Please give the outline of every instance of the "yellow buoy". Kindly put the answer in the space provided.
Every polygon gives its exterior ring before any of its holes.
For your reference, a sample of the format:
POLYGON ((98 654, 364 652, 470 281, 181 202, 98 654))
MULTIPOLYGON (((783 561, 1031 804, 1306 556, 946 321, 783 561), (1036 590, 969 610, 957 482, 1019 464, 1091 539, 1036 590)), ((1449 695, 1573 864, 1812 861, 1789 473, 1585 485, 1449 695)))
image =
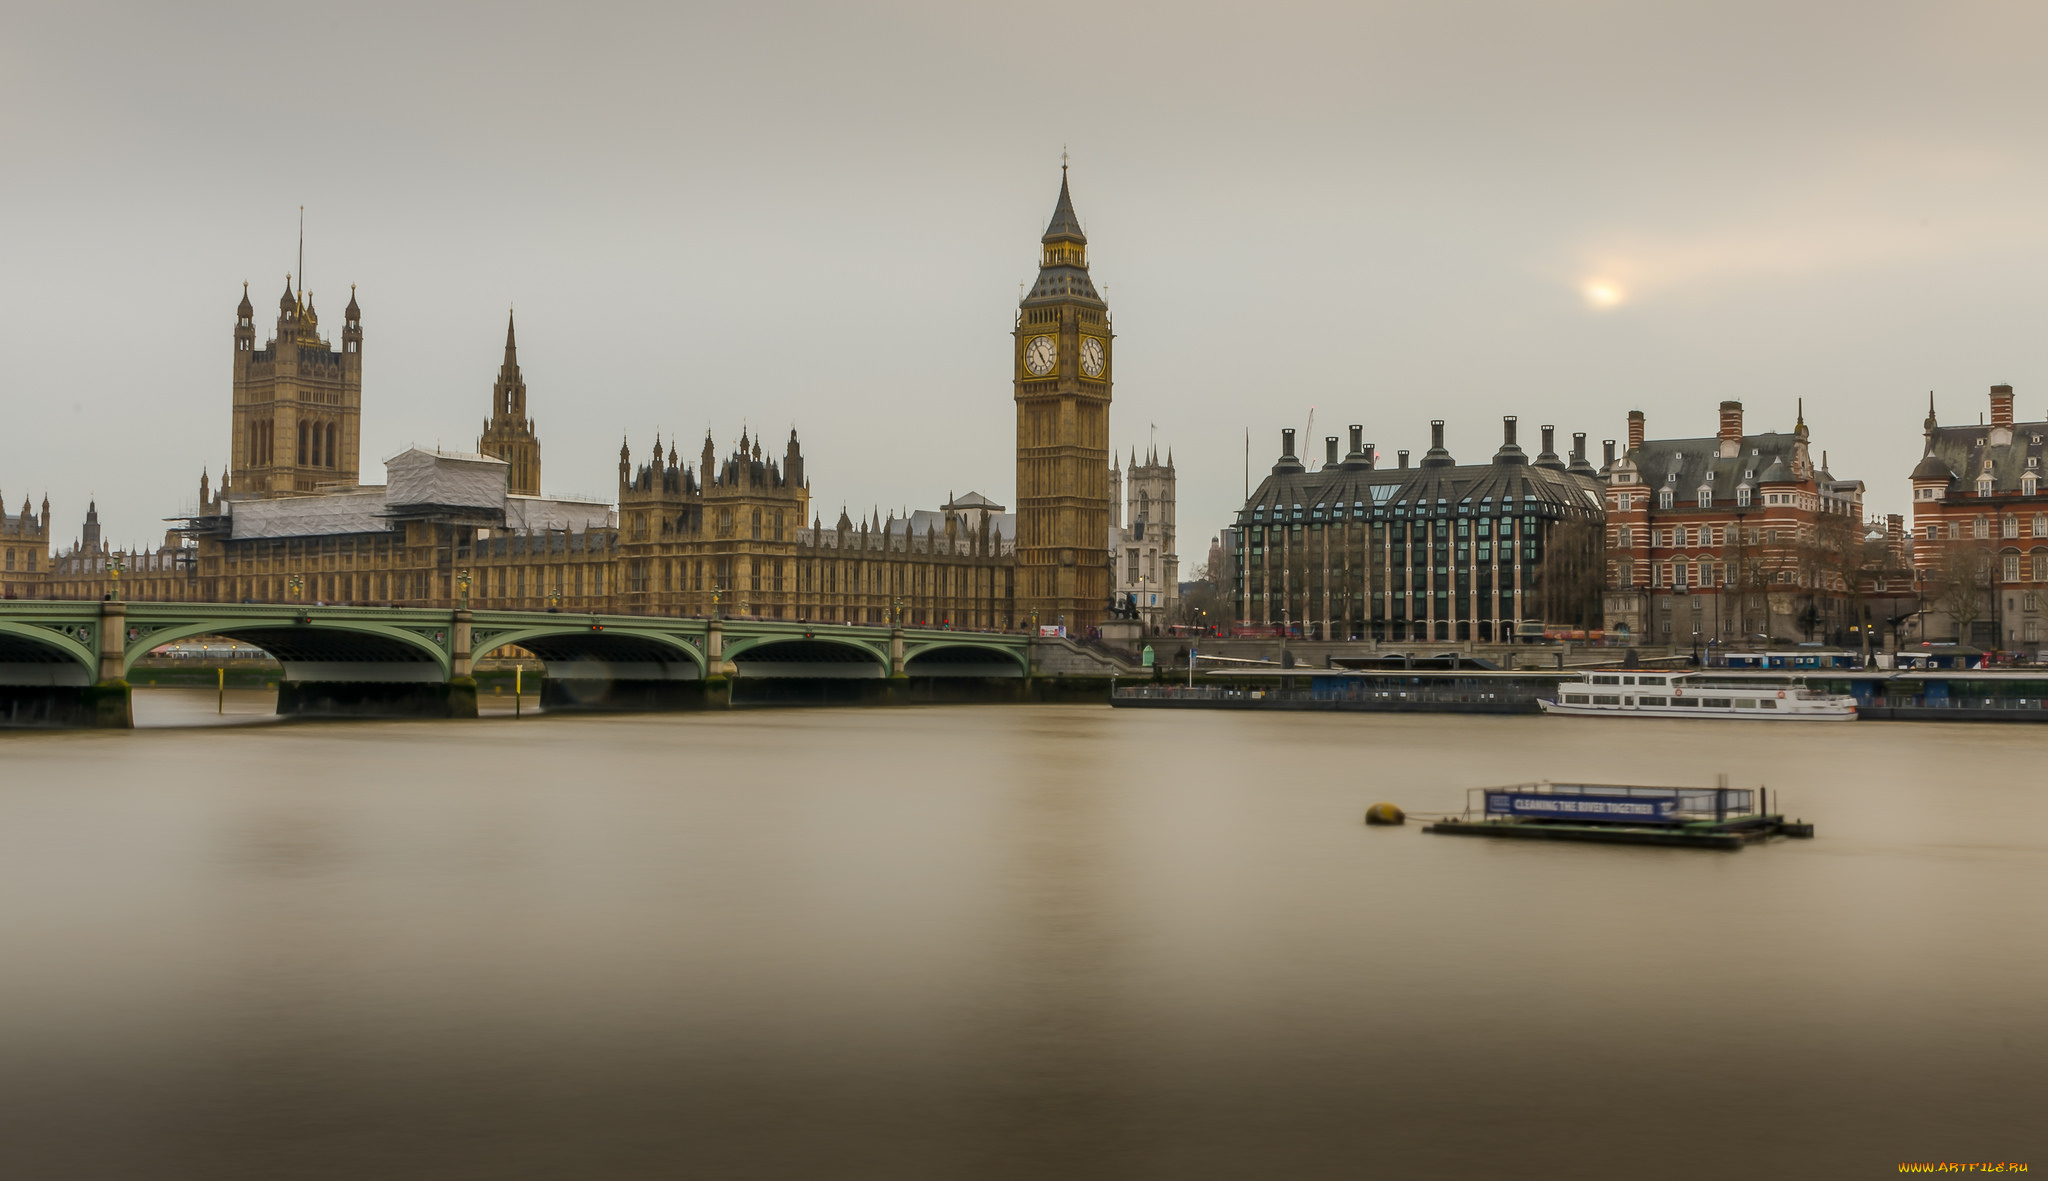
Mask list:
POLYGON ((1365 812, 1365 823, 1369 825, 1405 825, 1405 814, 1400 808, 1390 803, 1381 802, 1372 806, 1365 812))

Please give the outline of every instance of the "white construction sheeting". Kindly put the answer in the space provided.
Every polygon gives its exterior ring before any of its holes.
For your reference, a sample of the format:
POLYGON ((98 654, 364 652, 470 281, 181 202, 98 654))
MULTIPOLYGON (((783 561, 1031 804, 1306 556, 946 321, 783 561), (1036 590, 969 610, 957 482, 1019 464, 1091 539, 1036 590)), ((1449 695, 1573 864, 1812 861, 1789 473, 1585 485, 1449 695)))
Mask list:
POLYGON ((387 503, 394 509, 404 506, 429 506, 474 510, 495 515, 506 507, 509 465, 505 461, 481 455, 435 451, 413 448, 387 460, 387 503))
POLYGON ((365 486, 341 492, 266 500, 230 501, 229 506, 233 539, 279 538, 387 532, 391 523, 385 519, 385 487, 365 486))
POLYGON ((513 495, 506 498, 506 530, 515 533, 563 530, 579 533, 595 528, 609 528, 615 523, 612 507, 606 503, 513 495))

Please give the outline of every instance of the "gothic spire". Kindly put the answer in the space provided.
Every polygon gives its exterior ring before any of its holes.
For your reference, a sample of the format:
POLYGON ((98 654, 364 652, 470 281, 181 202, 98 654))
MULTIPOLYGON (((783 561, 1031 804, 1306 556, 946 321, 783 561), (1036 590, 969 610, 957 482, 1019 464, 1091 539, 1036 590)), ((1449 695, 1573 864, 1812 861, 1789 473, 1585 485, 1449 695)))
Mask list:
POLYGON ((1067 165, 1062 163, 1062 183, 1055 208, 1041 242, 1070 241, 1086 244, 1086 238, 1072 203, 1067 178, 1067 165))

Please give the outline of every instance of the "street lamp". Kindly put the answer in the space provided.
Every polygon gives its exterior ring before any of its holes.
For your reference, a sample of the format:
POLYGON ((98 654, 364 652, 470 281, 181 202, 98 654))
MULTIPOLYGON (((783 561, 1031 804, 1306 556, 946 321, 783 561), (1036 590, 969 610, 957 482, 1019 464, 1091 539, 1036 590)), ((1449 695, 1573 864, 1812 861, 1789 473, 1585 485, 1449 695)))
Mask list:
POLYGON ((465 568, 457 571, 456 577, 460 595, 459 607, 466 610, 470 607, 469 598, 471 586, 471 576, 469 570, 465 568))
POLYGON ((892 600, 892 606, 893 626, 900 628, 903 622, 904 601, 900 596, 892 600))
POLYGON ((301 598, 304 586, 303 579, 299 574, 292 574, 288 580, 288 588, 290 593, 295 601, 301 598))
POLYGON ((723 588, 715 583, 712 592, 713 618, 720 618, 720 605, 722 598, 722 592, 723 588))
POLYGON ((109 559, 108 567, 111 583, 110 598, 114 600, 120 600, 120 592, 119 585, 123 567, 122 559, 118 554, 109 559))

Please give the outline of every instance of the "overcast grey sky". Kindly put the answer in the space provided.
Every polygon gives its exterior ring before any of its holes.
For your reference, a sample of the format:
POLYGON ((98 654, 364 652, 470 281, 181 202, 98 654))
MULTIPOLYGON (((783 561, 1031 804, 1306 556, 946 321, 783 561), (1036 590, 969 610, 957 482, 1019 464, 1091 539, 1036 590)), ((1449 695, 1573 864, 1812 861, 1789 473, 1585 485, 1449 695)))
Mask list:
POLYGON ((1426 447, 1428 418, 1443 416, 1460 460, 1491 455, 1503 413, 1604 439, 1641 407, 1655 436, 1711 434, 1720 398, 1743 399, 1751 429, 1789 429, 1796 397, 1836 476, 1866 480, 1873 511, 1902 511, 1929 389, 1949 422, 1975 421, 1990 383, 2014 383, 2023 419, 2048 413, 2047 5, 2014 3, 1424 4, 637 5, 7 5, 0 27, 0 489, 10 510, 48 490, 67 545, 92 495, 115 542, 151 542, 227 453, 232 312, 246 278, 262 324, 292 267, 299 205, 307 207, 306 280, 330 326, 356 283, 365 323, 364 478, 408 443, 474 447, 513 302, 549 491, 612 494, 620 435, 643 457, 657 430, 693 457, 708 426, 725 450, 744 426, 803 435, 817 508, 926 507, 970 487, 1012 504, 1011 316, 1057 190, 1062 145, 1119 336, 1112 439, 1124 452, 1156 433, 1179 461, 1184 571, 1240 500, 1247 428, 1255 482, 1283 426, 1363 424, 1383 450, 1426 447))

